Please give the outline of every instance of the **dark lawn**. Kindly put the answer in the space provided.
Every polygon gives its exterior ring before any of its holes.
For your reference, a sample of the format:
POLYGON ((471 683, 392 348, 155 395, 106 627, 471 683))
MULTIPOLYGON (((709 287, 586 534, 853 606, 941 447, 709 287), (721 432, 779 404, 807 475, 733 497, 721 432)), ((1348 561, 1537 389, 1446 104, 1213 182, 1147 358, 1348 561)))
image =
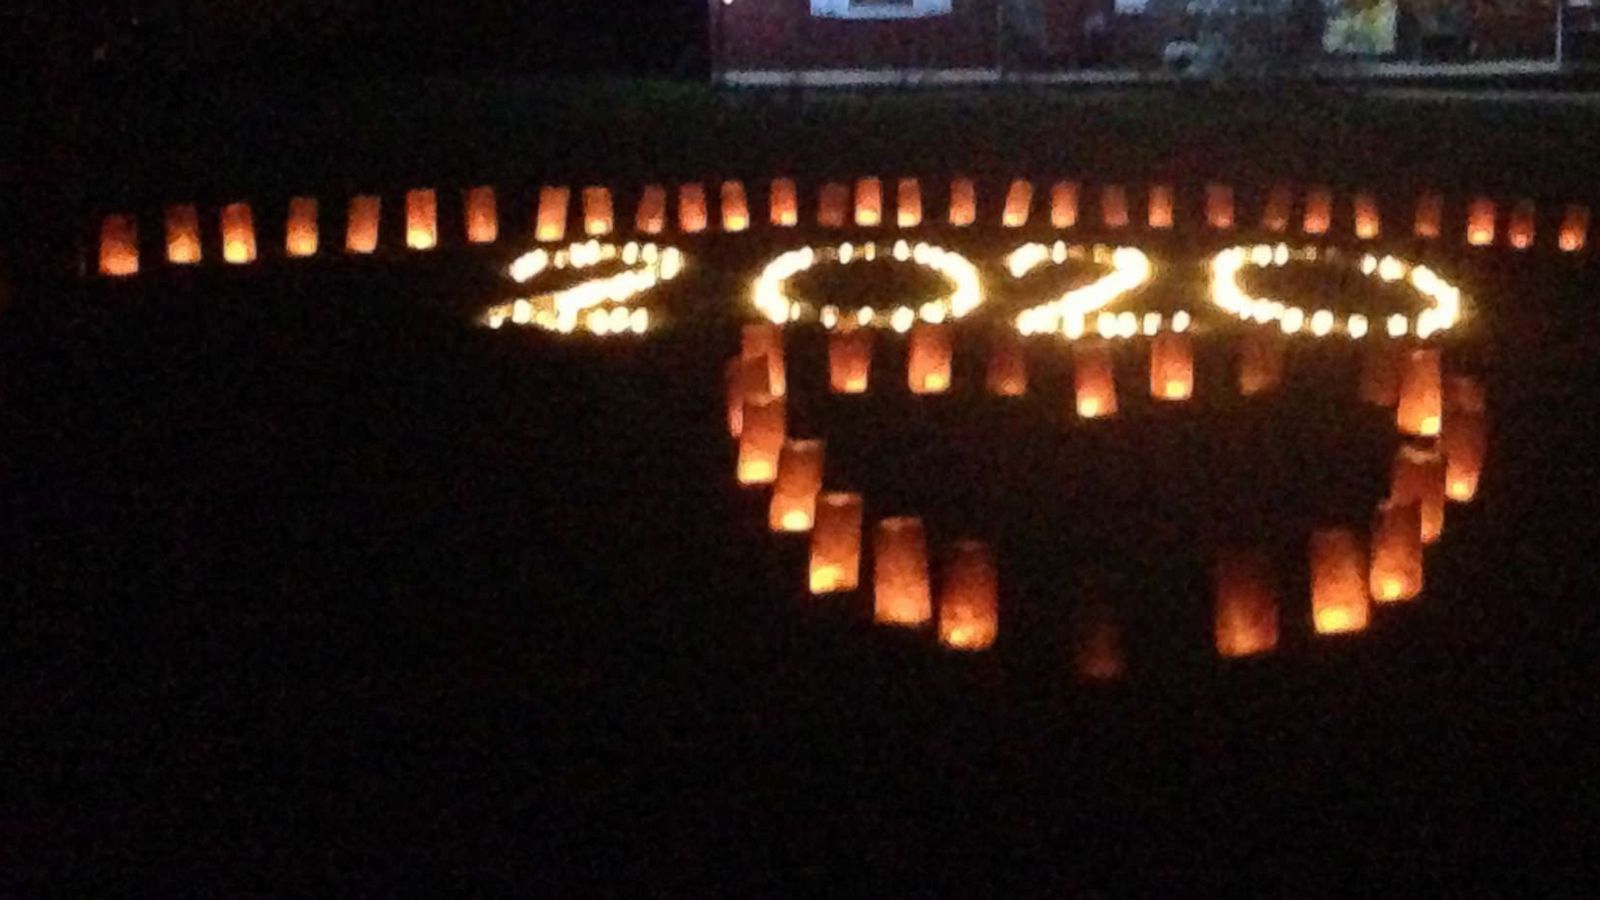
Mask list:
POLYGON ((1387 100, 1298 84, 1262 88, 1055 92, 1030 91, 801 96, 784 92, 716 93, 697 85, 668 82, 538 82, 479 79, 308 85, 288 81, 191 89, 182 82, 139 89, 106 84, 97 96, 103 106, 86 116, 85 182, 94 202, 219 199, 418 184, 510 184, 547 179, 626 185, 654 179, 966 171, 976 174, 1089 174, 1100 180, 1217 177, 1251 183, 1276 178, 1382 188, 1470 188, 1543 197, 1590 193, 1600 164, 1589 150, 1600 106, 1387 100))

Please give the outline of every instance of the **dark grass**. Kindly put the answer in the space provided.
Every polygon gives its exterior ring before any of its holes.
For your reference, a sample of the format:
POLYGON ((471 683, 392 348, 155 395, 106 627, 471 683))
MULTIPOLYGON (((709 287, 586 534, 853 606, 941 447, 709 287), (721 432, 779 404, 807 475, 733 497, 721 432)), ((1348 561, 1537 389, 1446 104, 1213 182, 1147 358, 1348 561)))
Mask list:
POLYGON ((1222 89, 1199 86, 1162 90, 1054 92, 1011 89, 1001 92, 871 94, 721 93, 679 82, 355 79, 343 85, 281 79, 186 90, 180 85, 101 84, 83 128, 88 195, 96 201, 166 201, 182 195, 217 200, 300 191, 415 184, 511 183, 548 177, 623 185, 653 179, 952 171, 1005 176, 1020 172, 1090 173, 1102 180, 1221 177, 1250 184, 1276 178, 1388 189, 1431 186, 1546 196, 1588 192, 1597 168, 1583 149, 1600 113, 1594 106, 1401 101, 1362 96, 1361 91, 1280 83, 1222 89))
MULTIPOLYGON (((1063 417, 1066 362, 1058 347, 1034 345, 1034 393, 1014 405, 978 396, 980 330, 963 333, 955 396, 913 401, 893 341, 880 344, 873 394, 850 402, 821 395, 823 346, 814 334, 792 340, 797 423, 833 439, 829 480, 865 490, 873 513, 923 512, 936 542, 975 532, 1000 546, 1005 623, 994 654, 964 659, 864 624, 864 601, 809 601, 798 545, 767 536, 761 504, 734 486, 722 411, 722 360, 734 350, 740 285, 777 241, 758 235, 696 242, 697 267, 669 293, 673 329, 634 347, 470 329, 464 311, 503 294, 492 270, 511 249, 291 265, 269 259, 250 271, 151 272, 128 286, 73 284, 15 301, 0 332, 8 616, 4 676, 13 795, 2 821, 17 888, 289 893, 338 884, 349 891, 591 889, 688 896, 774 896, 843 879, 884 892, 1208 894, 1539 893, 1577 886, 1591 865, 1594 572, 1596 279, 1591 265, 1549 254, 1442 254, 1479 297, 1481 311, 1451 358, 1488 382, 1496 429, 1481 499, 1451 513, 1424 598, 1353 641, 1309 637, 1298 549, 1312 524, 1363 521, 1395 441, 1383 417, 1352 400, 1354 357, 1334 351, 1297 354, 1287 391, 1260 404, 1231 397, 1225 342, 1203 340, 1196 402, 1178 409, 1143 403, 1140 360, 1120 357, 1124 416, 1092 427, 1063 417), (1245 540, 1273 548, 1285 603, 1283 648, 1270 659, 1224 665, 1210 653, 1205 568, 1210 547, 1245 540), (1073 679, 1067 650, 1072 616, 1091 588, 1122 617, 1131 671, 1123 684, 1094 688, 1073 679)), ((786 146, 640 141, 639 157, 586 155, 553 141, 507 169, 535 182, 564 158, 610 173, 757 171, 777 157, 819 174, 863 171, 912 138, 886 132, 878 143, 786 146)), ((152 200, 207 184, 270 191, 337 180, 355 156, 240 154, 226 142, 129 191, 152 200), (202 158, 246 159, 211 172, 202 158)), ((1138 117, 1111 105, 1103 132, 1061 132, 1130 183, 1175 171, 1228 172, 1230 128, 1216 127, 1187 164, 1160 116, 1144 129, 1159 149, 1110 139, 1138 117)), ((1507 159, 1566 191, 1575 173, 1537 162, 1536 141, 1483 128, 1468 142, 1489 155, 1427 172, 1452 184, 1515 186, 1507 159)), ((914 157, 919 171, 1080 161, 1029 119, 993 157, 950 142, 914 157)), ((505 152, 466 148, 438 170, 374 137, 357 138, 394 163, 367 177, 392 196, 401 183, 505 152)), ((1351 178, 1425 168, 1387 149, 1333 160, 1351 178)), ((1234 175, 1242 196, 1284 175, 1336 170, 1282 157, 1234 175)), ((789 114, 763 107, 725 114, 749 135, 789 114)), ((988 255, 1011 241, 982 230, 940 238, 988 255)), ((1210 241, 1186 231, 1155 243, 1191 257, 1210 241)), ((860 124, 850 100, 827 114, 860 124)))

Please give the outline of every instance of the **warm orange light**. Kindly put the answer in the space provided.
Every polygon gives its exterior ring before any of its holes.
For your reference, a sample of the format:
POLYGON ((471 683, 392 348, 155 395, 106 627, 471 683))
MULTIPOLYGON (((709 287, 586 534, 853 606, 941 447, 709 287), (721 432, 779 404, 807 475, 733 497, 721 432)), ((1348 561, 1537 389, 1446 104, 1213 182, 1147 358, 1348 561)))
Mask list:
POLYGON ((1442 364, 1440 350, 1432 348, 1411 350, 1402 360, 1399 398, 1396 417, 1397 426, 1403 434, 1418 437, 1436 437, 1440 431, 1443 412, 1442 364))
POLYGON ((1403 444, 1398 450, 1393 464, 1390 501, 1401 504, 1417 504, 1420 509, 1420 537, 1424 543, 1433 544, 1442 534, 1445 516, 1445 487, 1446 469, 1444 457, 1436 450, 1403 444))
POLYGON ((437 199, 435 191, 431 189, 410 190, 406 195, 407 247, 413 250, 431 250, 437 246, 437 199))
POLYGON ((586 235, 590 237, 608 235, 613 229, 613 205, 611 192, 607 187, 591 186, 584 188, 582 195, 584 230, 586 235))
POLYGON ((1114 370, 1109 344, 1098 342, 1080 342, 1073 347, 1073 356, 1076 410, 1079 416, 1085 418, 1097 418, 1115 415, 1117 411, 1114 370))
POLYGON ((1381 604, 1414 599, 1422 591, 1424 576, 1423 543, 1421 539, 1421 507, 1415 502, 1401 503, 1389 501, 1379 505, 1372 524, 1369 589, 1373 599, 1381 604))
POLYGON ((1031 210, 1033 195, 1033 186, 1027 179, 1015 179, 1008 189, 1002 217, 1003 227, 1018 228, 1027 224, 1031 210))
POLYGON ((773 532, 802 532, 811 530, 815 516, 816 498, 822 487, 825 449, 823 440, 789 440, 783 447, 779 457, 771 502, 769 508, 769 526, 773 532))
POLYGON ((1442 232, 1444 198, 1439 193, 1427 192, 1419 196, 1416 208, 1414 231, 1416 237, 1430 240, 1439 238, 1442 232))
POLYGON ((1369 346, 1363 357, 1359 388, 1360 397, 1365 403, 1382 407, 1396 407, 1400 396, 1400 364, 1399 351, 1391 345, 1379 342, 1369 346))
POLYGON ((1481 412, 1453 411, 1445 417, 1440 447, 1446 459, 1446 494, 1450 500, 1460 503, 1470 502, 1477 494, 1487 448, 1487 425, 1485 415, 1481 412))
POLYGON ((1075 227, 1079 212, 1079 185, 1072 181, 1062 181, 1053 185, 1051 192, 1051 226, 1057 229, 1067 229, 1075 227))
POLYGON ((951 386, 953 351, 950 327, 946 324, 919 323, 911 331, 908 352, 908 385, 913 394, 943 393, 951 386))
POLYGON ((1252 396, 1275 389, 1282 380, 1285 364, 1285 342, 1279 334, 1271 330, 1262 328, 1249 330, 1240 338, 1238 361, 1238 387, 1242 396, 1252 396))
POLYGON ((1217 651, 1222 657, 1237 658, 1271 651, 1276 647, 1279 637, 1279 616, 1275 583, 1269 558, 1260 550, 1228 550, 1220 553, 1213 573, 1215 600, 1214 632, 1217 651))
POLYGON ((873 541, 874 617, 879 624, 912 627, 924 625, 933 617, 925 534, 922 521, 914 516, 882 519, 875 528, 873 541))
POLYGON ((882 225, 883 203, 883 189, 881 180, 876 177, 862 177, 856 182, 855 193, 855 221, 858 226, 866 228, 873 228, 882 225))
POLYGON ((1579 252, 1585 248, 1590 224, 1590 211, 1585 205, 1568 205, 1565 211, 1559 237, 1559 247, 1561 251, 1570 253, 1579 252))
POLYGON ((818 495, 816 503, 816 518, 812 533, 809 573, 810 593, 821 594, 852 591, 858 588, 861 550, 863 503, 861 495, 852 493, 828 492, 818 495))
POLYGON ((785 361, 783 335, 779 327, 770 323, 749 323, 742 328, 741 357, 745 359, 765 359, 768 367, 768 383, 771 394, 780 397, 786 394, 785 361))
POLYGON ((1171 332, 1161 332, 1152 339, 1150 350, 1150 385, 1153 398, 1169 401, 1180 401, 1187 400, 1192 396, 1194 384, 1194 361, 1192 344, 1188 335, 1171 332))
POLYGON ((1475 376, 1457 374, 1446 378, 1444 384, 1444 401, 1447 414, 1459 412, 1473 414, 1483 414, 1487 412, 1487 399, 1482 385, 1475 376))
POLYGON ((986 385, 989 392, 997 396, 1010 397, 1024 396, 1028 388, 1028 374, 1026 357, 1021 339, 1015 332, 1007 331, 999 334, 991 345, 986 372, 986 385))
POLYGON ((1480 247, 1491 246, 1495 242, 1496 228, 1496 209, 1494 201, 1481 197, 1473 200, 1469 207, 1467 231, 1467 241, 1471 246, 1480 247))
POLYGON ((780 227, 795 227, 799 222, 798 193, 794 180, 789 178, 777 178, 771 182, 769 190, 769 213, 771 224, 780 227))
POLYGON ((1288 229, 1293 203, 1293 192, 1289 185, 1280 183, 1272 187, 1263 208, 1262 225, 1264 230, 1274 233, 1282 233, 1288 229))
POLYGON ((1309 544, 1313 618, 1315 630, 1320 634, 1338 634, 1364 630, 1369 624, 1370 606, 1367 584, 1368 576, 1366 555, 1357 536, 1346 528, 1317 530, 1312 533, 1309 544))
POLYGON ((997 637, 999 621, 998 594, 998 575, 989 546, 976 540, 962 540, 952 544, 942 574, 938 611, 940 641, 948 648, 966 651, 980 651, 992 646, 997 637))
POLYGON ((773 398, 765 401, 747 401, 743 409, 737 468, 737 479, 741 485, 759 485, 772 483, 776 478, 778 463, 786 435, 786 413, 783 398, 773 398))
POLYGON ((1148 202, 1148 227, 1157 230, 1171 229, 1174 224, 1174 198, 1173 189, 1170 185, 1158 184, 1150 187, 1148 202))
POLYGON ((709 224, 708 204, 704 185, 698 182, 679 185, 678 194, 678 215, 680 231, 685 234, 697 234, 705 231, 709 224))
POLYGON ((1527 250, 1534 244, 1536 229, 1536 208, 1533 201, 1525 199, 1517 202, 1512 209, 1507 229, 1507 241, 1512 248, 1518 250, 1527 250))
POLYGON ((850 188, 842 183, 831 182, 823 185, 820 190, 817 218, 819 225, 824 228, 833 229, 843 228, 847 222, 850 203, 850 188))
POLYGON ((1118 229, 1126 227, 1129 223, 1130 218, 1126 193, 1121 185, 1107 185, 1102 188, 1101 195, 1101 206, 1102 222, 1105 227, 1111 229, 1118 229))
POLYGON ((181 265, 191 265, 199 263, 202 258, 199 218, 195 206, 191 204, 169 206, 165 215, 167 258, 170 263, 181 265))
POLYGON ((1122 645, 1121 630, 1112 607, 1097 600, 1088 600, 1074 612, 1072 625, 1073 637, 1073 666, 1078 677, 1086 680, 1103 682, 1115 680, 1124 674, 1126 666, 1122 645))
POLYGON ((1235 214, 1233 189, 1228 185, 1213 183, 1206 186, 1206 213, 1208 225, 1214 229, 1225 230, 1233 227, 1235 214))
POLYGON ((348 253, 360 255, 370 255, 376 251, 379 239, 381 207, 381 198, 375 195, 358 195, 350 198, 347 214, 346 249, 348 253))
POLYGON ((643 235, 660 235, 666 228, 666 207, 667 199, 665 186, 652 184, 647 186, 642 190, 636 212, 635 229, 643 235))
POLYGON ((729 360, 725 370, 727 397, 728 426, 731 437, 738 439, 742 435, 744 407, 748 402, 762 403, 772 398, 767 361, 764 357, 749 359, 737 356, 729 360))
POLYGON ((900 178, 897 184, 897 225, 901 228, 913 228, 921 225, 923 217, 922 199, 919 182, 914 178, 900 178))
POLYGON ((951 226, 964 227, 972 225, 976 221, 977 211, 977 194, 975 184, 971 178, 960 177, 953 179, 950 187, 949 210, 949 219, 951 226))
POLYGON ((253 263, 257 256, 257 248, 252 208, 246 203, 234 203, 224 207, 220 213, 224 260, 229 264, 238 265, 253 263))
POLYGON ((538 242, 556 242, 565 239, 568 221, 570 198, 570 188, 563 186, 543 186, 540 191, 536 215, 535 236, 538 242))
POLYGON ((292 257, 302 258, 314 256, 319 251, 320 239, 319 216, 319 201, 313 197, 295 197, 290 200, 286 224, 285 247, 287 254, 292 257))
POLYGON ((1326 234, 1331 227, 1333 200, 1332 193, 1327 187, 1318 186, 1308 189, 1303 220, 1303 230, 1307 235, 1318 236, 1326 234))
POLYGON ((829 336, 830 389, 835 393, 846 394, 862 394, 869 388, 874 333, 869 329, 857 328, 832 332, 829 336))
POLYGON ((720 191, 723 231, 730 233, 742 232, 748 229, 750 220, 748 199, 743 182, 730 180, 722 183, 720 191))
POLYGON ((129 277, 139 273, 139 257, 136 220, 130 215, 107 215, 102 222, 100 236, 99 271, 102 275, 110 277, 129 277))
POLYGON ((1353 228, 1355 236, 1361 240, 1372 240, 1378 237, 1381 232, 1381 210, 1375 197, 1368 193, 1356 193, 1353 198, 1353 228))
POLYGON ((465 235, 469 244, 479 245, 496 243, 499 236, 499 218, 495 189, 490 186, 478 186, 466 190, 463 196, 465 235))

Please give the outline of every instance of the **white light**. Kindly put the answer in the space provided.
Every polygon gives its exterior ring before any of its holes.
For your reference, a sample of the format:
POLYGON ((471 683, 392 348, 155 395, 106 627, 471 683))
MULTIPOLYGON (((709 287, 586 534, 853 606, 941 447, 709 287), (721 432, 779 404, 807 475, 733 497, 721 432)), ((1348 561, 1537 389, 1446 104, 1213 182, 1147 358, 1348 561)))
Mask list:
POLYGON ((1160 330, 1163 316, 1157 312, 1147 312, 1143 318, 1142 327, 1143 334, 1146 336, 1155 336, 1160 330))
POLYGON ((1119 337, 1130 338, 1137 334, 1139 329, 1138 317, 1132 311, 1126 311, 1118 315, 1117 322, 1117 332, 1119 337))
POLYGON ((821 311, 820 318, 821 324, 826 328, 831 330, 837 326, 839 319, 839 312, 837 308, 833 306, 827 306, 821 311))
POLYGON ((1305 315, 1301 309, 1294 307, 1290 307, 1283 312, 1280 321, 1281 330, 1286 334, 1294 334, 1299 332, 1305 323, 1305 315))
POLYGON ((1066 317, 1063 321, 1062 326, 1063 335, 1070 340, 1076 340, 1082 338, 1085 332, 1085 321, 1083 317, 1074 315, 1066 317))
POLYGON ((1096 329, 1100 336, 1107 339, 1115 338, 1117 331, 1117 326, 1116 317, 1113 313, 1107 312, 1101 312, 1097 318, 1096 329))
POLYGON ((660 276, 663 280, 672 280, 680 274, 684 266, 684 258, 682 252, 675 247, 669 247, 662 253, 659 266, 660 276))
POLYGON ((1397 338, 1405 336, 1408 330, 1408 319, 1403 315, 1399 314, 1395 314, 1388 319, 1387 330, 1390 337, 1397 338))
POLYGON ((510 269, 510 278, 519 283, 524 283, 541 273, 549 266, 549 255, 544 249, 537 249, 518 258, 512 265, 510 269))
POLYGON ((867 327, 871 325, 874 319, 874 313, 872 309, 868 307, 859 308, 856 318, 858 324, 862 327, 867 327))
POLYGON ((1179 311, 1173 315, 1171 325, 1172 331, 1176 333, 1185 333, 1191 325, 1191 315, 1186 311, 1179 311))
POLYGON ((1366 317, 1359 314, 1351 315, 1346 326, 1346 331, 1349 336, 1354 339, 1359 339, 1364 337, 1368 332, 1369 325, 1366 317))
POLYGON ((1334 314, 1328 310, 1318 310, 1311 316, 1310 325, 1312 334, 1318 337, 1323 337, 1331 333, 1334 322, 1334 314))
POLYGON ((914 311, 907 307, 898 307, 890 317, 890 323, 893 330, 902 334, 910 330, 916 319, 914 311))

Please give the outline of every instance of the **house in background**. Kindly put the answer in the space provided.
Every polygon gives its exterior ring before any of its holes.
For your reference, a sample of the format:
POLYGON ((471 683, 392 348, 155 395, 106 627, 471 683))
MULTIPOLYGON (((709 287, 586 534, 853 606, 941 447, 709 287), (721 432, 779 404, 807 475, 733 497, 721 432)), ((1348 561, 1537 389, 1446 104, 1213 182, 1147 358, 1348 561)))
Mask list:
POLYGON ((709 0, 713 80, 731 86, 970 85, 1006 81, 1114 83, 1195 74, 1331 71, 1342 76, 1416 76, 1552 74, 1593 43, 1583 41, 1595 0, 1092 0, 709 0), (1565 32, 1567 51, 1558 50, 1557 32, 1565 32))

